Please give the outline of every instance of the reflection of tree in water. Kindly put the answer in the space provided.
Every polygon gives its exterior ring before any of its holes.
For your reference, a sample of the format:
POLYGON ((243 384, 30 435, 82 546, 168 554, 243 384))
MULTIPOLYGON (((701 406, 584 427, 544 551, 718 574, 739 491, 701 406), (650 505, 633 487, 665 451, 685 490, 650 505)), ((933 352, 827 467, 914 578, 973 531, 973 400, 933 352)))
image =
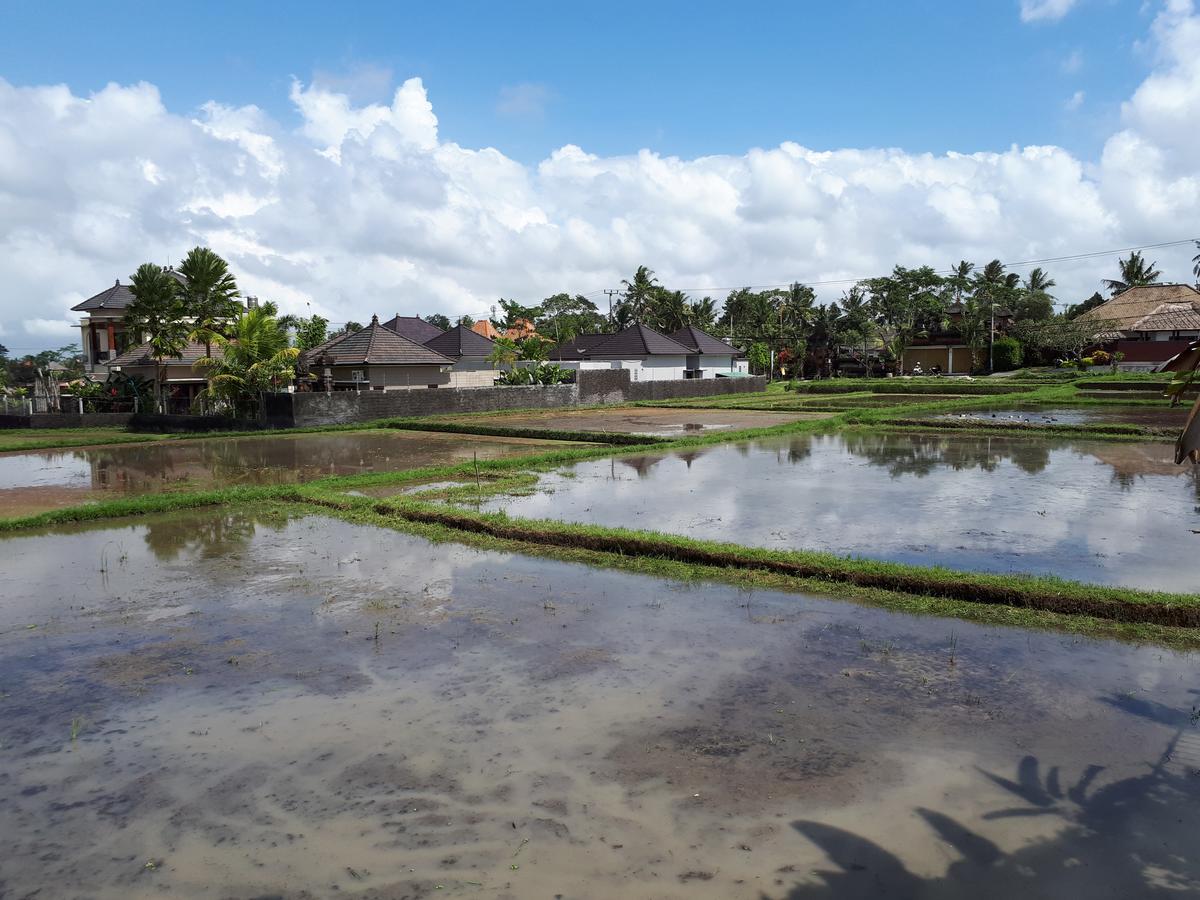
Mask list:
POLYGON ((778 461, 793 464, 801 462, 809 458, 812 453, 812 438, 809 434, 793 437, 785 447, 779 448, 776 453, 778 461))
MULTIPOLYGON (((618 462, 622 465, 634 469, 637 473, 639 478, 644 478, 649 474, 650 470, 666 457, 662 455, 638 455, 634 456, 627 456, 616 458, 616 462, 618 462)), ((615 470, 612 475, 615 479, 615 470)))
MULTIPOLYGON (((1148 771, 1093 790, 1093 783, 1104 767, 1088 765, 1068 787, 1057 765, 1043 774, 1038 759, 1026 755, 1012 779, 983 771, 985 776, 1012 796, 1018 804, 983 815, 988 822, 1019 817, 1055 817, 1065 826, 1054 836, 1035 839, 1011 854, 1004 853, 995 843, 943 813, 923 808, 915 810, 936 836, 960 856, 942 876, 924 877, 910 872, 898 857, 872 841, 842 829, 813 821, 796 821, 793 827, 823 850, 837 869, 816 871, 822 882, 797 886, 785 896, 790 900, 891 897, 916 898, 1000 897, 1110 897, 1179 896, 1200 891, 1200 860, 1196 856, 1195 829, 1199 822, 1200 779, 1197 772, 1171 762, 1182 738, 1196 734, 1183 724, 1148 771)), ((1160 721, 1166 708, 1127 709, 1160 721)), ((1178 722, 1179 712, 1170 710, 1170 718, 1178 722)))
POLYGON ((220 512, 191 513, 147 520, 145 524, 145 543, 159 561, 173 561, 186 553, 199 558, 219 558, 244 547, 253 536, 257 525, 278 520, 272 514, 257 514, 246 511, 220 512))
POLYGON ((1048 466, 1051 451, 1061 446, 1060 442, 1043 439, 1032 441, 989 436, 917 434, 907 435, 850 432, 842 436, 847 449, 852 455, 861 456, 873 464, 887 468, 892 476, 911 475, 924 476, 944 467, 958 470, 979 468, 984 471, 994 471, 1006 459, 1028 474, 1038 474, 1048 466))

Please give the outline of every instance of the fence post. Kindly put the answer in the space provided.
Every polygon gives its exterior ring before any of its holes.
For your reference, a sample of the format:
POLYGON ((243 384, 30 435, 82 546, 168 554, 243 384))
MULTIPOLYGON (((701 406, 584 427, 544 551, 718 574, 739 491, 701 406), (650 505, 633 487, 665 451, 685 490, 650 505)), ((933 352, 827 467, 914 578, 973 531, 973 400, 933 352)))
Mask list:
POLYGON ((78 408, 79 415, 83 415, 84 411, 84 402, 82 397, 77 398, 78 408))
POLYGON ((139 399, 136 393, 133 398, 133 410, 134 414, 138 414, 139 399))

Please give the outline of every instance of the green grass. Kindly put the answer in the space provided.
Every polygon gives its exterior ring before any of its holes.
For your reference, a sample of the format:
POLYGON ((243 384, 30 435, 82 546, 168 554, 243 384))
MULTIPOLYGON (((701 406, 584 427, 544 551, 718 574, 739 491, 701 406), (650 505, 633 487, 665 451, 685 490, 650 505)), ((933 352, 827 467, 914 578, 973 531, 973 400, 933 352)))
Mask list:
POLYGON ((61 448, 65 449, 84 446, 149 442, 160 440, 165 436, 129 432, 123 426, 59 429, 0 429, 0 452, 25 451, 61 448))

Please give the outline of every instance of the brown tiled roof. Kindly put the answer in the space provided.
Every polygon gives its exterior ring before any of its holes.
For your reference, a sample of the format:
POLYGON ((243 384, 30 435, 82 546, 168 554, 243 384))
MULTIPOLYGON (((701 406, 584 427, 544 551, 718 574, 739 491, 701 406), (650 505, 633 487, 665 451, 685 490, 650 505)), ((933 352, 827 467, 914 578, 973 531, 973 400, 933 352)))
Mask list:
POLYGON ((693 326, 689 325, 670 334, 671 339, 688 348, 690 351, 704 355, 735 355, 739 352, 730 345, 693 326))
POLYGON ((384 327, 400 335, 418 343, 424 344, 444 333, 442 329, 422 319, 418 316, 408 317, 398 314, 389 321, 382 323, 384 327))
POLYGON ((302 357, 301 364, 307 367, 313 366, 319 358, 327 355, 335 366, 356 365, 449 365, 454 361, 379 324, 378 316, 373 316, 371 324, 359 331, 338 336, 306 352, 302 357))
MULTIPOLYGON (((124 310, 133 302, 134 297, 128 285, 122 284, 118 278, 113 285, 72 307, 72 311, 124 310)), ((181 274, 169 267, 166 271, 182 284, 185 280, 181 274)))
POLYGON ((1113 298, 1079 316, 1078 321, 1112 322, 1121 331, 1148 330, 1135 328, 1135 323, 1155 312, 1160 306, 1182 304, 1200 311, 1200 292, 1185 284, 1156 284, 1130 288, 1113 298))
MULTIPOLYGON (((110 361, 109 366, 132 367, 156 365, 149 342, 129 349, 114 359, 110 361)), ((190 342, 184 349, 180 357, 168 357, 163 360, 164 365, 189 365, 206 356, 206 348, 204 344, 199 342, 190 342)), ((212 355, 218 356, 222 353, 219 348, 212 347, 212 355)))
POLYGON ((590 350, 588 355, 594 358, 616 358, 620 359, 654 355, 687 355, 688 348, 666 336, 640 323, 636 323, 613 335, 606 341, 600 343, 590 350))
POLYGON ((1134 322, 1127 330, 1133 331, 1189 331, 1200 330, 1200 303, 1194 305, 1186 303, 1165 303, 1156 307, 1153 311, 1134 322))
POLYGON ((464 325, 460 325, 423 343, 425 346, 445 356, 454 358, 469 357, 488 357, 496 346, 494 342, 464 325))

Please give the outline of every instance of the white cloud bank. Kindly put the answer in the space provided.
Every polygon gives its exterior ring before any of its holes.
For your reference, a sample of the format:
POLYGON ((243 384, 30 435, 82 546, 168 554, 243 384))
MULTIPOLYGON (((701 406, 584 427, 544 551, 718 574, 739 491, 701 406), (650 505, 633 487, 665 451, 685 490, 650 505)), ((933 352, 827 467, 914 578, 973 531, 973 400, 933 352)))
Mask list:
MULTIPOLYGON (((20 87, 0 81, 0 326, 11 349, 45 345, 70 337, 68 306, 131 273, 139 262, 175 260, 193 244, 207 243, 230 259, 245 291, 278 300, 285 310, 305 312, 305 301, 335 321, 414 312, 482 313, 500 295, 533 301, 558 290, 587 291, 613 286, 644 262, 672 285, 688 288, 858 277, 887 271, 893 263, 947 265, 958 259, 1027 259, 1200 236, 1200 22, 1190 1, 1173 0, 1159 12, 1144 48, 1154 68, 1121 109, 1121 126, 1093 162, 1051 146, 1013 147, 1002 153, 913 154, 888 148, 815 151, 791 142, 739 155, 681 159, 644 151, 627 157, 600 157, 568 144, 531 168, 490 149, 469 149, 441 139, 433 106, 420 79, 406 80, 389 104, 358 104, 331 86, 294 84, 290 95, 303 123, 292 132, 256 108, 207 103, 191 118, 167 110, 153 85, 109 86, 86 98, 62 86, 20 87)), ((1105 260, 1050 265, 1064 300, 1088 296, 1112 264, 1105 260)), ((1152 254, 1175 279, 1187 277, 1186 252, 1152 254)))
POLYGON ((1020 0, 1020 17, 1023 22, 1054 21, 1061 19, 1077 5, 1078 0, 1020 0))

